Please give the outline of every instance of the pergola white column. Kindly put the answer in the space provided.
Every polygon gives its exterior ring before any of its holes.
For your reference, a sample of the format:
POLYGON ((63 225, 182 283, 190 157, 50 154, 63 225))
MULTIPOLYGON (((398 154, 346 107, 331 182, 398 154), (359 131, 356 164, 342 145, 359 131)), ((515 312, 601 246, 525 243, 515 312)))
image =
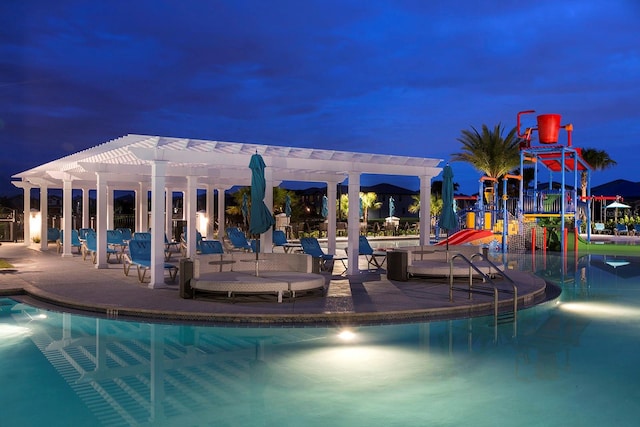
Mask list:
POLYGON ((173 198, 172 188, 167 187, 165 191, 165 209, 164 207, 165 214, 164 219, 165 217, 165 224, 164 228, 167 239, 172 240, 173 236, 172 212, 173 206, 172 200, 173 198))
POLYGON ((212 185, 207 184, 206 189, 206 214, 207 220, 206 237, 209 239, 214 239, 215 227, 214 213, 215 209, 215 190, 212 185))
POLYGON ((218 208, 217 212, 218 230, 218 240, 222 241, 225 236, 226 231, 225 222, 226 224, 225 213, 225 198, 226 188, 218 188, 218 208))
POLYGON ((148 220, 149 215, 148 200, 148 184, 141 182, 137 191, 136 198, 137 207, 136 212, 136 231, 141 232, 145 232, 149 229, 148 220))
POLYGON ((106 208, 107 218, 107 229, 114 230, 114 217, 115 213, 114 206, 114 187, 107 185, 107 204, 106 208))
POLYGON ((97 179, 96 204, 96 247, 97 255, 95 268, 100 269, 108 268, 106 248, 107 250, 107 238, 106 234, 107 226, 107 200, 108 196, 107 181, 107 174, 102 172, 97 172, 96 175, 97 179))
POLYGON ((196 230, 197 194, 197 186, 198 176, 187 176, 187 189, 184 195, 184 201, 183 205, 186 216, 187 226, 187 251, 186 256, 191 259, 195 258, 197 245, 196 236, 196 230))
POLYGON ((151 225, 152 239, 151 246, 151 266, 150 270, 151 274, 149 288, 156 288, 164 286, 164 215, 166 176, 166 170, 167 164, 163 161, 154 160, 152 163, 151 182, 151 198, 152 202, 151 217, 151 225))
POLYGON ((31 219, 31 192, 32 186, 28 182, 24 180, 20 182, 14 182, 15 186, 23 189, 23 219, 24 241, 24 246, 30 246, 32 242, 31 239, 30 221, 31 219))
POLYGON ((327 224, 327 234, 328 252, 334 254, 335 254, 336 250, 336 211, 337 189, 338 181, 327 181, 327 197, 328 201, 327 205, 328 209, 327 224))
POLYGON ((350 172, 348 175, 348 238, 347 245, 350 250, 348 252, 348 267, 347 274, 350 275, 358 273, 359 242, 360 224, 359 218, 360 204, 359 196, 360 188, 360 172, 350 172))
POLYGON ((90 209, 89 196, 90 188, 82 188, 82 228, 89 228, 90 222, 90 209))
POLYGON ((40 245, 40 249, 44 251, 48 249, 48 232, 47 234, 48 226, 48 188, 46 184, 40 184, 40 203, 41 225, 40 233, 41 237, 40 245))
POLYGON ((73 199, 72 180, 67 175, 63 181, 63 231, 64 235, 63 240, 63 250, 62 257, 72 257, 71 249, 72 219, 73 214, 72 211, 72 197, 73 199))
POLYGON ((420 232, 419 233, 419 245, 427 245, 430 243, 431 223, 431 217, 430 213, 431 207, 431 177, 420 176, 420 200, 419 223, 420 232))

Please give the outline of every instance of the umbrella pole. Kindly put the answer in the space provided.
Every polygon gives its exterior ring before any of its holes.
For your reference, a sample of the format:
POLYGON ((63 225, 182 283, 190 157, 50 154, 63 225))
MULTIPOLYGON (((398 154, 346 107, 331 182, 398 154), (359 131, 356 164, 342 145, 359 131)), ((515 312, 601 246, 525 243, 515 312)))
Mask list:
POLYGON ((449 259, 449 231, 447 228, 446 245, 446 260, 448 263, 449 259))

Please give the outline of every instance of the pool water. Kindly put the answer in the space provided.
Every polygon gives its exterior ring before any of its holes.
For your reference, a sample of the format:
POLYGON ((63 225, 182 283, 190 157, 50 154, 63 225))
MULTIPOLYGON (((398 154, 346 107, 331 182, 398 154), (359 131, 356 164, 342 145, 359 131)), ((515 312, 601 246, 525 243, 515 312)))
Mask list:
POLYGON ((518 313, 517 323, 504 323, 495 328, 490 317, 426 323, 332 328, 233 328, 132 322, 89 317, 41 310, 11 299, 0 299, 0 425, 97 426, 145 425, 188 426, 486 426, 636 426, 640 409, 640 258, 594 256, 564 260, 552 255, 544 259, 513 255, 507 260, 510 267, 531 270, 562 287, 561 298, 518 313))

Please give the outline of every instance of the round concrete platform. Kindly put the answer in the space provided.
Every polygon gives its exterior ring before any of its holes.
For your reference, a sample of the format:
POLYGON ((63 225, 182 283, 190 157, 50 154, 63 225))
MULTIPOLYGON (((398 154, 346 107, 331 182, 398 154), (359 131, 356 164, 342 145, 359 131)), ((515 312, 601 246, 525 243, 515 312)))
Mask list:
MULTIPOLYGON (((154 321, 227 324, 236 325, 333 325, 408 322, 459 318, 484 315, 493 313, 493 295, 485 293, 474 293, 471 300, 463 285, 456 284, 453 301, 449 301, 449 286, 441 281, 416 279, 405 282, 388 280, 384 271, 363 271, 359 274, 346 277, 334 274, 326 274, 325 294, 311 293, 279 304, 272 298, 236 298, 233 303, 225 299, 203 299, 193 300, 180 298, 177 282, 160 289, 150 289, 135 278, 124 276, 122 264, 110 264, 108 269, 95 269, 89 260, 83 261, 81 256, 61 257, 51 245, 51 250, 42 252, 19 244, 5 243, 0 248, 0 257, 15 267, 0 273, 0 295, 18 298, 32 304, 56 310, 77 311, 106 317, 144 319, 154 321)), ((509 270, 509 274, 518 285, 518 309, 529 307, 545 300, 546 284, 544 280, 529 273, 509 270)), ((512 306, 513 296, 506 292, 499 294, 499 305, 504 309, 512 306)), ((362 256, 360 268, 366 268, 366 261, 362 256)), ((511 288, 505 283, 505 289, 511 288)))

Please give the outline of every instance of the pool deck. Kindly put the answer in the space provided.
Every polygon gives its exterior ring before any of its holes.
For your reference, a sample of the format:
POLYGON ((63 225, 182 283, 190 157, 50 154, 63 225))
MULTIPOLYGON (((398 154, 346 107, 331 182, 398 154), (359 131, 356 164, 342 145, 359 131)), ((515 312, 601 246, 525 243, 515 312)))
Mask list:
MULTIPOLYGON (((152 321, 255 326, 369 324, 450 319, 493 314, 493 295, 475 292, 471 301, 466 291, 454 290, 454 302, 449 302, 449 286, 443 281, 413 279, 405 282, 388 280, 385 271, 361 271, 358 275, 341 276, 342 265, 336 261, 334 274, 325 273, 327 283, 325 295, 309 294, 277 303, 274 296, 255 297, 182 299, 179 295, 178 281, 172 283, 167 281, 164 288, 152 289, 138 281, 135 270, 128 276, 124 276, 122 264, 111 263, 107 269, 96 269, 89 259, 83 261, 81 255, 75 254, 71 257, 61 257, 52 243, 47 251, 25 246, 21 243, 1 243, 0 258, 12 264, 15 268, 0 270, 0 296, 12 297, 47 309, 86 313, 100 317, 146 319, 152 321)), ((544 300, 546 284, 543 280, 527 273, 509 270, 509 274, 518 285, 519 307, 529 307, 544 300)), ((508 308, 513 298, 505 293, 499 293, 500 305, 508 308)), ((366 268, 366 260, 360 256, 360 269, 366 268)), ((460 289, 466 285, 460 283, 455 286, 460 289)), ((173 260, 177 265, 177 256, 173 260)))

